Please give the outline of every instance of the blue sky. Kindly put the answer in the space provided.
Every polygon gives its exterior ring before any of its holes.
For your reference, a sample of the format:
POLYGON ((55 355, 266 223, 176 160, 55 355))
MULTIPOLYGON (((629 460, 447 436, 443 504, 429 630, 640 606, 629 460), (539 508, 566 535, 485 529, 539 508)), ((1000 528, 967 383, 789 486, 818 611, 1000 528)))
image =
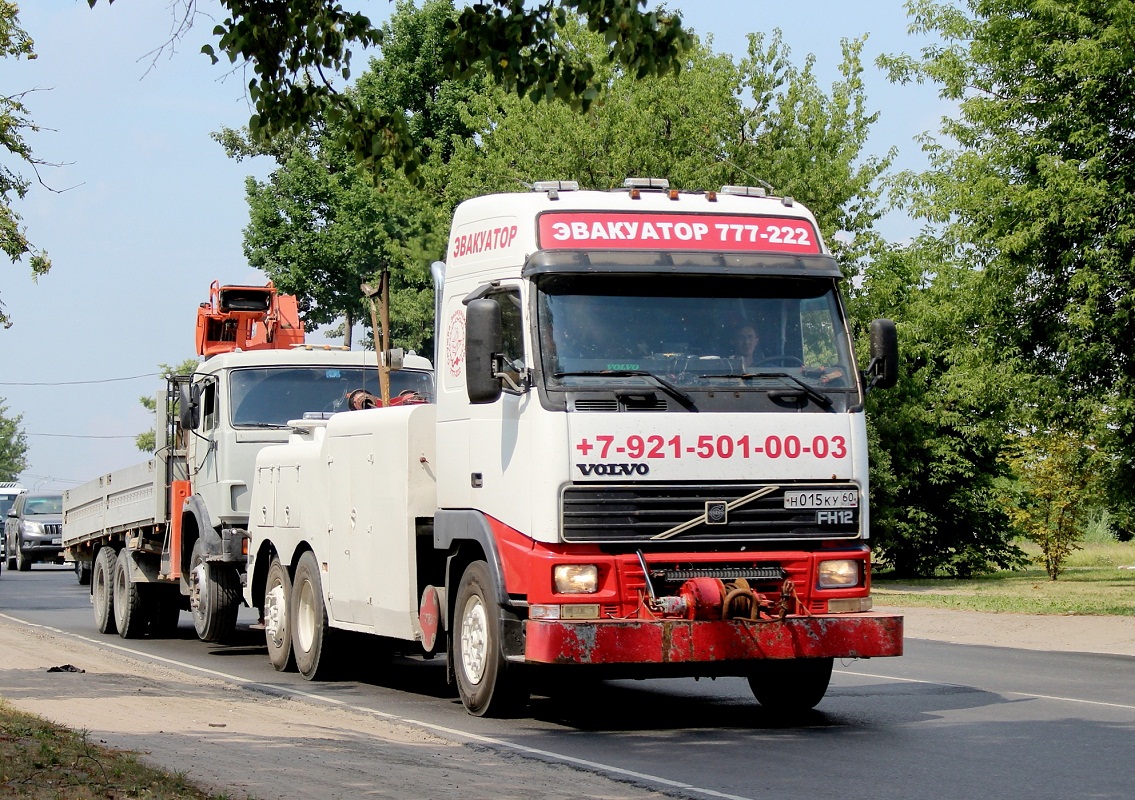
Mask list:
MULTIPOLYGON (((208 135, 224 126, 239 127, 249 118, 242 75, 211 64, 198 48, 211 39, 212 19, 200 19, 185 41, 155 59, 154 51, 169 39, 173 21, 169 3, 119 1, 89 9, 85 0, 24 0, 19 17, 39 56, 34 62, 0 61, 0 80, 6 93, 36 89, 25 98, 33 119, 44 129, 29 139, 37 158, 60 165, 39 170, 46 187, 37 183, 17 206, 32 241, 48 252, 55 266, 35 284, 23 265, 0 264, 0 298, 16 324, 0 333, 0 393, 10 414, 21 414, 28 437, 30 465, 20 480, 27 486, 64 488, 145 459, 133 446, 132 436, 152 424, 137 398, 158 389, 155 368, 192 357, 196 305, 207 300, 210 281, 263 283, 266 277, 248 267, 241 253, 242 231, 248 220, 243 188, 246 175, 266 176, 272 164, 230 161, 208 135)), ((899 148, 899 168, 923 164, 913 137, 936 128, 945 108, 931 86, 891 87, 872 63, 880 52, 916 51, 924 42, 908 36, 902 0, 765 2, 758 0, 687 0, 669 3, 698 35, 712 35, 714 50, 742 55, 748 32, 781 29, 797 63, 814 52, 819 77, 826 86, 837 77, 840 39, 870 34, 864 56, 869 104, 882 115, 870 141, 873 153, 899 148)), ((346 2, 380 21, 393 7, 385 0, 346 2)), ((884 230, 895 239, 911 234, 914 226, 893 216, 884 230)), ((201 9, 217 9, 212 0, 200 0, 201 9)))

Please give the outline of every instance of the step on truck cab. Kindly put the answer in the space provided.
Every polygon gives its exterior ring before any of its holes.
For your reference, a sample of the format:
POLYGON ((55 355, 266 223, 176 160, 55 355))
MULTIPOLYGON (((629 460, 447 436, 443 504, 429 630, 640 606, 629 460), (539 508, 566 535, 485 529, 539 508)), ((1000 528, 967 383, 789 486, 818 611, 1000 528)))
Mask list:
POLYGON ((834 659, 895 656, 902 653, 902 618, 871 611, 865 392, 893 384, 898 373, 895 328, 887 319, 872 322, 870 362, 858 368, 839 290, 842 275, 811 213, 797 202, 748 187, 679 193, 660 180, 631 181, 619 192, 581 191, 571 182, 539 183, 532 192, 471 198, 455 211, 446 263, 435 264, 437 405, 371 411, 294 425, 290 444, 261 450, 252 494, 251 549, 256 565, 245 598, 267 607, 267 640, 274 665, 313 677, 343 656, 333 648, 341 630, 375 634, 429 655, 444 648, 462 701, 472 714, 500 713, 525 700, 534 686, 548 692, 578 676, 745 676, 760 704, 779 710, 811 709, 825 695, 834 659))

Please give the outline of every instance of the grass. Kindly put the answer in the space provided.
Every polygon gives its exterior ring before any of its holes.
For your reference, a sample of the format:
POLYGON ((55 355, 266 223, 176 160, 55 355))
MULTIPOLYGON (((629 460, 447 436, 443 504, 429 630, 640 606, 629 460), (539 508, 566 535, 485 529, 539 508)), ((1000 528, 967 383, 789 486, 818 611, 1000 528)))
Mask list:
POLYGON ((211 795, 191 785, 183 773, 167 773, 142 764, 133 753, 115 751, 92 743, 85 733, 72 731, 38 717, 18 711, 0 699, 0 798, 27 798, 31 800, 199 800, 225 800, 225 795, 211 795))
MULTIPOLYGON (((967 580, 940 578, 895 581, 882 572, 873 578, 873 593, 877 605, 914 606, 979 611, 1066 615, 1135 615, 1135 542, 1120 543, 1104 532, 1089 530, 1081 548, 1073 553, 1067 561, 1066 570, 1053 582, 1040 566, 1023 570, 1001 571, 967 580)), ((1040 555, 1039 547, 1024 542, 1021 547, 1034 558, 1040 555)))

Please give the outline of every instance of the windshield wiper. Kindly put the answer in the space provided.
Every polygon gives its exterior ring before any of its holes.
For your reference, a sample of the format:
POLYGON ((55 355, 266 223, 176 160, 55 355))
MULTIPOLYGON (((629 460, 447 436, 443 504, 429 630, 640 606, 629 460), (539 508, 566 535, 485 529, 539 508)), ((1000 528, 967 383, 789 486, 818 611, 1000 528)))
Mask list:
POLYGON ((642 377, 648 378, 679 402, 686 409, 694 412, 698 410, 691 396, 666 379, 646 370, 595 370, 593 371, 563 372, 553 373, 553 377, 557 378, 581 376, 642 377))
POLYGON ((809 397, 822 407, 827 408, 831 407, 833 403, 831 398, 797 377, 787 373, 775 372, 759 372, 755 373, 735 373, 704 375, 700 378, 729 378, 742 379, 775 378, 786 379, 797 384, 805 393, 809 397))
POLYGON ((287 424, 266 422, 242 422, 234 425, 234 427, 241 428, 272 429, 286 429, 288 428, 287 424))

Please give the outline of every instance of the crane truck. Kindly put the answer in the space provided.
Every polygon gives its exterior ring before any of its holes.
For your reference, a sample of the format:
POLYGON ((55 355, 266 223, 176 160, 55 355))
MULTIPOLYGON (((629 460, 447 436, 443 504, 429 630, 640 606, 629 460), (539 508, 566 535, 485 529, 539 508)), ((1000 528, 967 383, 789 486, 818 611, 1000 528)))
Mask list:
POLYGON ((787 712, 813 708, 827 691, 834 659, 902 655, 902 617, 872 611, 865 392, 894 384, 898 361, 896 327, 887 319, 870 323, 870 361, 858 367, 839 289, 842 274, 810 211, 792 199, 742 185, 701 192, 676 191, 663 179, 631 179, 618 191, 587 191, 568 181, 535 184, 533 191, 472 198, 455 209, 446 261, 434 263, 436 403, 292 420, 288 443, 263 448, 257 457, 250 501, 247 603, 263 608, 271 664, 315 680, 350 658, 399 651, 428 657, 444 650, 450 677, 470 714, 514 712, 533 692, 587 677, 743 676, 761 705, 787 712), (760 353, 739 354, 732 334, 747 326, 758 336, 760 353), (362 634, 388 645, 374 650, 351 646, 362 634))
MULTIPOLYGON (((156 396, 155 457, 102 476, 63 493, 63 541, 65 558, 76 563, 81 583, 89 582, 97 629, 127 638, 170 635, 177 627, 182 609, 190 612, 199 639, 212 642, 228 642, 235 630, 247 557, 247 520, 255 456, 262 447, 287 441, 289 419, 307 414, 325 416, 347 407, 351 392, 373 399, 380 381, 375 353, 306 344, 295 296, 279 294, 270 282, 265 286, 222 285, 213 282, 208 301, 197 308, 196 353, 204 358, 192 375, 170 377, 156 396)), ((409 353, 389 379, 395 395, 427 399, 432 395, 432 368, 426 359, 409 353)))

